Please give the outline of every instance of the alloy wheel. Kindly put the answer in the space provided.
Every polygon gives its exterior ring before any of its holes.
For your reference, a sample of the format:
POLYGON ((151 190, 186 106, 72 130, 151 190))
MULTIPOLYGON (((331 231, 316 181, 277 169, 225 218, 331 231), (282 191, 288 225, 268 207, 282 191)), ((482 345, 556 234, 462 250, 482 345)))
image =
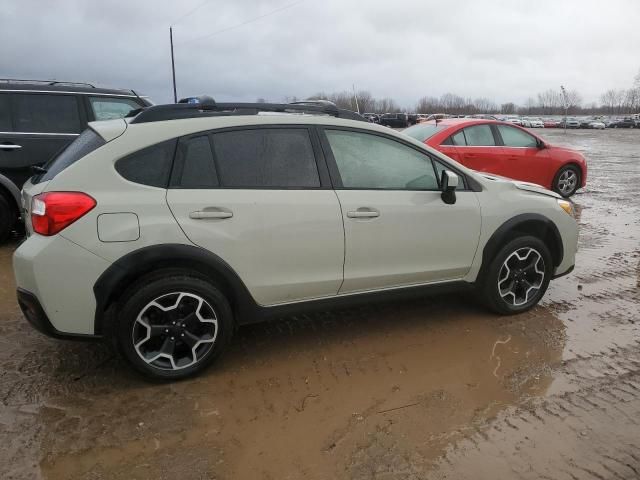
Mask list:
POLYGON ((205 357, 213 348, 218 331, 218 321, 215 311, 205 299, 195 294, 183 292, 175 292, 160 296, 148 303, 139 313, 133 325, 132 334, 133 345, 140 358, 152 367, 164 370, 178 370, 192 366, 205 357))
POLYGON ((498 290, 500 295, 504 301, 513 306, 520 306, 526 304, 541 288, 544 282, 545 276, 545 266, 543 257, 538 251, 530 247, 525 247, 517 250, 510 254, 504 262, 500 270, 498 277, 498 290))
POLYGON ((558 190, 564 195, 568 195, 572 193, 576 188, 578 180, 578 177, 575 171, 571 169, 565 169, 560 175, 558 179, 558 190))

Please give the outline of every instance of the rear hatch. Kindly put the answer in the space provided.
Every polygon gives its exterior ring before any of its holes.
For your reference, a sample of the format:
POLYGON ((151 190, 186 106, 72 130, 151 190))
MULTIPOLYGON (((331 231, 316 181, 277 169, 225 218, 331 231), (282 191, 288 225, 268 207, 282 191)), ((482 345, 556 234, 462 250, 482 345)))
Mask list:
POLYGON ((31 213, 33 197, 46 191, 49 183, 54 177, 73 164, 95 150, 121 135, 128 128, 126 123, 123 119, 90 123, 88 128, 74 141, 62 150, 43 166, 41 171, 32 176, 24 185, 21 196, 21 211, 24 221, 27 235, 31 235, 33 231, 31 219, 31 213))

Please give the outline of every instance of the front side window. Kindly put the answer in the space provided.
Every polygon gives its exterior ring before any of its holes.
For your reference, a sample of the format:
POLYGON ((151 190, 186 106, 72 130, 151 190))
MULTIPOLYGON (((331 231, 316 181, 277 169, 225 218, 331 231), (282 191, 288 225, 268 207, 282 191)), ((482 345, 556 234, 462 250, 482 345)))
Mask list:
POLYGON ((535 137, 519 129, 510 126, 502 125, 497 126, 503 141, 505 147, 537 147, 537 141, 535 137))
POLYGON ((419 190, 438 190, 438 182, 430 157, 396 141, 380 136, 359 132, 336 130, 326 130, 326 134, 333 153, 344 188, 361 189, 419 190))
POLYGON ((123 118, 132 110, 141 108, 140 105, 131 99, 121 98, 97 97, 90 97, 89 99, 94 115, 95 120, 106 120, 123 118))
POLYGON ((495 142, 493 134, 490 125, 474 125, 464 129, 464 133, 466 140, 466 146, 495 146, 495 142))
POLYGON ((72 95, 34 94, 14 94, 13 99, 13 121, 15 131, 33 133, 80 133, 81 127, 77 98, 72 95))
POLYGON ((221 186, 231 188, 320 188, 320 179, 308 130, 301 128, 263 128, 216 133, 212 135, 213 146, 218 176, 221 186))

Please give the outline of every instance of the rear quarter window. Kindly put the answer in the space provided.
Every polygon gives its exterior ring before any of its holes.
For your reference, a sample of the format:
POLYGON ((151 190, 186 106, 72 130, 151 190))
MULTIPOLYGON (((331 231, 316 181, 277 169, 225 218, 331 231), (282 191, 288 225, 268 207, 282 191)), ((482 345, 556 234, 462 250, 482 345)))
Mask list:
POLYGON ((168 141, 162 142, 142 149, 118 160, 115 165, 116 171, 125 179, 135 183, 162 188, 167 188, 168 186, 177 140, 173 139, 168 141))

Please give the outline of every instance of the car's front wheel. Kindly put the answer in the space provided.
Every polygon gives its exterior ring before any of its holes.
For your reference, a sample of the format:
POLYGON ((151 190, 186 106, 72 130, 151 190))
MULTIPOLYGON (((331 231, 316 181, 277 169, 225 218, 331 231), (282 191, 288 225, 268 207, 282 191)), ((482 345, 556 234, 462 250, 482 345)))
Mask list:
POLYGON ((577 167, 569 165, 560 169, 555 176, 553 183, 553 190, 566 198, 572 196, 580 186, 581 180, 581 174, 577 167))
POLYGON ((530 309, 538 303, 546 291, 552 274, 552 259, 549 250, 541 240, 532 236, 523 236, 510 241, 499 251, 488 266, 480 287, 479 292, 485 304, 493 311, 503 314, 514 314, 523 312, 530 309))
POLYGON ((230 341, 233 331, 232 311, 228 301, 219 289, 205 279, 185 273, 168 271, 153 275, 136 284, 124 295, 125 301, 120 307, 114 334, 119 350, 135 369, 147 376, 162 379, 178 379, 190 376, 207 367, 215 358, 219 356, 230 341))

